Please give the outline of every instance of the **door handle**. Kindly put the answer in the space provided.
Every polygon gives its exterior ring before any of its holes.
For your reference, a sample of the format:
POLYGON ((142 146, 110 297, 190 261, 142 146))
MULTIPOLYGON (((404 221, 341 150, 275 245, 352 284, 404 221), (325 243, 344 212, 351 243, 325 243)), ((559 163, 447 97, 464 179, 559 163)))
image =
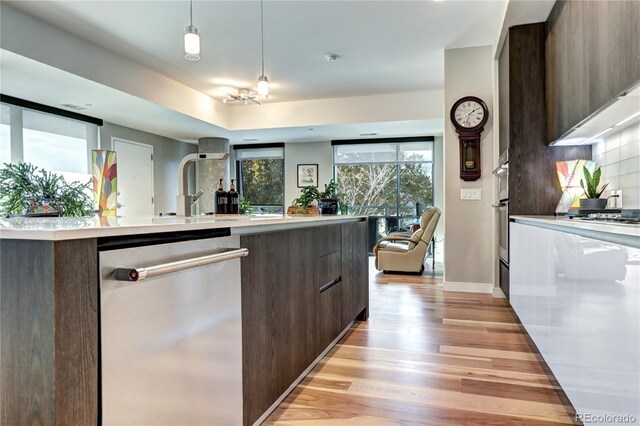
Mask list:
POLYGON ((130 268, 116 268, 114 271, 114 276, 116 280, 134 282, 141 281, 145 279, 180 271, 234 259, 248 256, 249 252, 245 247, 238 249, 229 249, 224 251, 209 255, 146 267, 130 268))

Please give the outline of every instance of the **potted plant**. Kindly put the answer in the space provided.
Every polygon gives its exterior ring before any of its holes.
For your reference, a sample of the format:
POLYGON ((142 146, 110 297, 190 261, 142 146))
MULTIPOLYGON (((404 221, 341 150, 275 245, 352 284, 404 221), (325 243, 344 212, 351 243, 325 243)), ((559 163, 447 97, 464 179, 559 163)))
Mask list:
POLYGON ((320 214, 325 215, 334 215, 338 213, 339 206, 338 191, 338 187, 336 182, 332 179, 328 184, 325 184, 325 190, 318 193, 318 207, 320 214))
POLYGON ((587 198, 580 199, 580 210, 594 210, 606 208, 607 200, 606 198, 600 198, 600 197, 608 185, 608 183, 603 185, 598 191, 598 186, 600 182, 601 174, 601 168, 599 167, 594 171, 592 176, 586 166, 583 166, 584 182, 581 178, 580 184, 587 198), (586 180, 586 186, 584 185, 586 180))
POLYGON ((245 199, 243 199, 239 201, 239 213, 242 215, 250 215, 252 212, 252 207, 249 201, 245 199))
POLYGON ((311 185, 306 187, 302 188, 301 193, 299 197, 293 200, 292 205, 288 208, 287 213, 291 215, 296 214, 300 215, 301 214, 305 215, 318 214, 317 207, 311 205, 318 197, 318 192, 317 187, 311 185))
POLYGON ((3 216, 10 215, 43 216, 55 216, 76 217, 88 215, 92 209, 92 201, 88 194, 90 187, 90 182, 83 184, 79 182, 67 183, 62 176, 38 168, 31 164, 21 162, 16 164, 5 163, 0 170, 0 212, 3 216))

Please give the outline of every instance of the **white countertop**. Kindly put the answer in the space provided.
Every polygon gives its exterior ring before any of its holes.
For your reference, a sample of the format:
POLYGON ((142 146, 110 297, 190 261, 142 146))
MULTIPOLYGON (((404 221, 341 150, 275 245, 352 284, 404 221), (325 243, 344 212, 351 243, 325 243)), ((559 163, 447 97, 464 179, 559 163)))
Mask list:
POLYGON ((564 228, 569 232, 572 230, 580 230, 625 236, 630 237, 636 237, 640 239, 640 224, 629 224, 610 222, 600 222, 576 219, 571 219, 567 217, 545 216, 516 216, 509 216, 517 222, 543 225, 552 226, 558 229, 564 228))
POLYGON ((154 233, 187 231, 223 228, 230 228, 232 234, 239 234, 265 230, 275 230, 322 225, 332 223, 340 223, 366 219, 366 216, 329 215, 325 216, 298 216, 267 215, 259 216, 216 217, 208 216, 179 217, 175 216, 161 217, 101 217, 94 216, 83 218, 22 218, 0 219, 0 239, 45 240, 54 241, 154 233))

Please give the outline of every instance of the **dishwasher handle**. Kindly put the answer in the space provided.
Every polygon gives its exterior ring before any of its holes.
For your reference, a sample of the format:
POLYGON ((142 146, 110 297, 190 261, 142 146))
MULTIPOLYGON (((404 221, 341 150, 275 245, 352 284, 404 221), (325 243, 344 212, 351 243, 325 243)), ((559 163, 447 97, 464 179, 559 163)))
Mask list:
POLYGON ((141 281, 145 279, 163 275, 184 270, 221 262, 234 259, 248 256, 249 252, 245 247, 238 249, 229 249, 224 251, 209 255, 182 260, 148 267, 130 268, 116 268, 114 271, 114 276, 116 280, 134 282, 141 281))

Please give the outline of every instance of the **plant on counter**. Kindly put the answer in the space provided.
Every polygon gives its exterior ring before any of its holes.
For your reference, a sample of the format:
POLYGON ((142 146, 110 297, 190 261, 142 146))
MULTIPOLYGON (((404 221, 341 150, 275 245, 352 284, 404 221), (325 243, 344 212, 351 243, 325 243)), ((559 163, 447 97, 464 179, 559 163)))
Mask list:
POLYGON ((0 215, 40 215, 44 214, 71 217, 85 216, 91 212, 92 206, 92 201, 88 194, 90 190, 90 182, 83 184, 79 182, 67 183, 62 176, 36 167, 32 164, 20 162, 16 164, 5 163, 0 169, 0 215))
POLYGON ((245 199, 241 199, 239 202, 239 213, 242 214, 251 214, 252 210, 252 206, 250 202, 249 201, 245 199))
POLYGON ((321 214, 325 214, 334 215, 338 213, 339 206, 338 191, 338 184, 333 179, 327 184, 325 184, 325 190, 318 193, 318 207, 321 214))
POLYGON ((585 194, 586 198, 580 199, 580 210, 598 210, 606 208, 607 199, 601 199, 600 197, 608 185, 608 184, 603 185, 598 191, 598 186, 600 182, 601 174, 601 168, 599 167, 593 171, 593 176, 585 165, 583 168, 584 180, 580 178, 580 184, 585 194), (586 180, 586 186, 584 185, 586 180))
POLYGON ((581 178, 580 184, 585 194, 587 199, 598 199, 602 194, 608 185, 608 183, 602 186, 599 192, 597 188, 600 182, 601 174, 601 167, 596 168, 592 176, 587 167, 583 165, 583 172, 586 182, 586 188, 585 183, 581 178))
POLYGON ((315 207, 310 205, 318 198, 319 194, 316 186, 310 185, 302 188, 301 193, 299 197, 293 200, 292 205, 288 210, 288 214, 308 214, 315 213, 315 207))

